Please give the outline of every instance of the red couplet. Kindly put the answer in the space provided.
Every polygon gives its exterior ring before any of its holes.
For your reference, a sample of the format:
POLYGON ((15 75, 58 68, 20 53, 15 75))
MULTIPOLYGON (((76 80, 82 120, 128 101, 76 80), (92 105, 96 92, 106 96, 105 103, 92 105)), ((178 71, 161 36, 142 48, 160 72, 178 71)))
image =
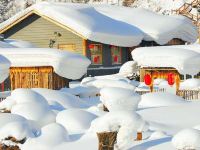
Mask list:
POLYGON ((168 76, 168 84, 172 86, 173 84, 174 86, 175 81, 175 77, 173 73, 169 73, 168 76))
POLYGON ((145 84, 149 86, 150 84, 151 86, 152 80, 151 75, 147 74, 144 76, 144 80, 145 84))

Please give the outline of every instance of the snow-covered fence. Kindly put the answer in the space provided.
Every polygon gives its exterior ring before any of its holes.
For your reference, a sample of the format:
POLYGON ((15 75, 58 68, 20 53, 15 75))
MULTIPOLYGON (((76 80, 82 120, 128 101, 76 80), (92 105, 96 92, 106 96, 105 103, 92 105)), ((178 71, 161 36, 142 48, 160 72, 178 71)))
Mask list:
MULTIPOLYGON (((150 93, 150 91, 137 91, 135 92, 141 95, 148 93, 150 93)), ((166 89, 162 88, 162 89, 155 90, 152 92, 166 92, 166 89)))
POLYGON ((200 99, 200 90, 179 90, 178 92, 177 90, 177 95, 184 98, 184 99, 189 100, 195 100, 200 99))

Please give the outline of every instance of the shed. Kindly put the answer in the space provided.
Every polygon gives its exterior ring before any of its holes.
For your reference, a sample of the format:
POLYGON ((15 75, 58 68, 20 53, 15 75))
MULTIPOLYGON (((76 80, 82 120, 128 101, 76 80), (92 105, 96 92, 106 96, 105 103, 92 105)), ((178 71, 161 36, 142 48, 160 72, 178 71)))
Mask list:
POLYGON ((61 51, 56 49, 34 48, 0 48, 0 54, 8 59, 11 63, 10 72, 10 76, 9 81, 7 86, 10 86, 11 90, 18 88, 38 88, 59 89, 64 87, 68 87, 69 83, 69 80, 79 79, 87 72, 87 68, 91 62, 83 56, 69 52, 61 51))

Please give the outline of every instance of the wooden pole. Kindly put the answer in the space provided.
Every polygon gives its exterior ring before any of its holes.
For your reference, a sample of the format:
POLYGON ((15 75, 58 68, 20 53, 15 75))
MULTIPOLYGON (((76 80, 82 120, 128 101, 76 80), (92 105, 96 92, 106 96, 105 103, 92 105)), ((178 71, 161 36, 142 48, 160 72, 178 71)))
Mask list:
POLYGON ((137 139, 135 140, 139 141, 142 140, 142 132, 137 132, 137 139))

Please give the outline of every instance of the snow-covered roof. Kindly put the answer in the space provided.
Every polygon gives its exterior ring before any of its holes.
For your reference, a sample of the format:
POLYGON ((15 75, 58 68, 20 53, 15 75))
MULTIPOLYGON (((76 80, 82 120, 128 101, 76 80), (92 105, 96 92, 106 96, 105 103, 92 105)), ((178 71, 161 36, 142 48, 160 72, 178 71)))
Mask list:
POLYGON ((184 41, 191 42, 195 42, 198 36, 197 28, 195 26, 190 19, 187 18, 183 16, 166 16, 141 8, 132 8, 119 6, 101 5, 93 5, 96 10, 101 13, 117 20, 125 22, 129 24, 137 27, 144 32, 144 40, 147 41, 154 41, 161 45, 168 43, 171 39, 176 38, 182 39, 184 41))
POLYGON ((180 72, 178 73, 185 74, 195 75, 198 74, 200 71, 200 53, 186 48, 176 48, 172 46, 172 48, 168 46, 167 47, 161 46, 157 46, 159 47, 148 47, 138 48, 133 51, 132 50, 132 55, 133 59, 137 62, 139 66, 144 67, 171 67, 175 68, 180 72))
POLYGON ((14 67, 24 67, 45 66, 52 66, 57 74, 63 77, 70 79, 78 79, 82 77, 87 71, 87 67, 90 65, 90 61, 85 57, 80 55, 65 51, 57 50, 58 49, 42 48, 1 48, 0 50, 0 54, 5 57, 11 62, 11 66, 14 67))
POLYGON ((143 33, 139 29, 128 24, 124 22, 118 21, 102 14, 97 11, 91 6, 84 4, 57 3, 44 2, 42 3, 38 3, 19 13, 1 24, 0 25, 0 31, 1 31, 10 25, 26 15, 33 12, 41 16, 50 18, 55 21, 63 25, 74 32, 86 39, 107 44, 126 47, 130 47, 138 45, 141 41, 143 37, 143 33))

